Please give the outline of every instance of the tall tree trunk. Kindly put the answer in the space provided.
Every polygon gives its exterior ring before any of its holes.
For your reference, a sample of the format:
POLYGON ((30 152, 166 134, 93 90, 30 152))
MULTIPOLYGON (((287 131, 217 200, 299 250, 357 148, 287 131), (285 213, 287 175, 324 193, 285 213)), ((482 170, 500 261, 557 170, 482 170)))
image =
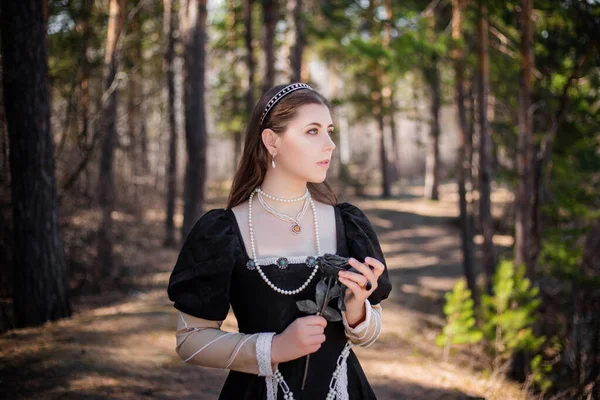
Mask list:
POLYGON ((262 39, 265 55, 265 73, 262 85, 262 93, 264 93, 275 84, 275 51, 274 46, 275 34, 278 12, 278 2, 275 0, 263 0, 261 3, 263 7, 263 41, 262 39))
MULTIPOLYGON (((383 78, 384 82, 382 92, 384 109, 386 116, 388 132, 387 138, 391 140, 390 145, 391 148, 389 154, 390 181, 395 183, 398 179, 398 175, 399 153, 395 120, 394 89, 395 83, 389 74, 384 74, 383 78)), ((392 0, 385 0, 386 16, 383 29, 383 48, 387 51, 389 51, 392 38, 393 15, 392 0)))
MULTIPOLYGON (((79 142, 81 148, 88 148, 90 144, 91 133, 90 132, 90 110, 91 106, 90 93, 90 77, 92 67, 87 57, 89 46, 89 39, 92 33, 92 27, 91 18, 94 8, 94 4, 93 0, 84 0, 82 6, 85 10, 85 17, 81 20, 82 30, 84 33, 84 46, 82 46, 81 77, 79 84, 80 90, 80 119, 79 142)), ((85 168, 85 180, 81 189, 85 196, 89 198, 93 197, 91 186, 89 169, 85 168)))
POLYGON ((586 237, 581 263, 581 279, 576 282, 573 291, 576 300, 575 313, 568 337, 573 340, 568 341, 563 357, 569 361, 570 367, 574 369, 577 393, 574 397, 583 399, 594 398, 593 393, 600 393, 600 312, 600 290, 591 282, 597 282, 600 277, 600 226, 600 221, 596 221, 595 225, 590 230, 586 237))
POLYGON ((430 111, 431 115, 430 124, 430 135, 426 160, 425 195, 430 200, 439 200, 439 182, 440 160, 439 142, 440 130, 439 116, 441 104, 441 96, 439 82, 439 72, 436 68, 431 70, 432 74, 430 83, 431 95, 431 100, 430 111))
MULTIPOLYGON (((381 176, 382 198, 389 198, 391 195, 391 188, 389 163, 386 145, 385 115, 384 104, 382 93, 383 73, 377 60, 373 59, 372 70, 373 87, 371 93, 371 99, 373 103, 373 115, 378 125, 380 166, 381 176)), ((376 0, 370 0, 366 15, 367 23, 371 24, 371 38, 378 38, 380 33, 380 25, 376 23, 375 16, 376 0)))
POLYGON ((163 0, 164 10, 164 22, 163 27, 165 36, 167 39, 167 46, 164 59, 164 69, 166 73, 167 87, 167 103, 169 142, 168 158, 166 175, 167 185, 166 219, 165 222, 165 246, 175 246, 176 243, 174 222, 175 204, 177 193, 177 129, 175 103, 176 90, 175 89, 175 67, 174 63, 175 55, 175 40, 174 33, 177 28, 177 16, 176 12, 178 0, 163 0))
MULTIPOLYGON (((454 63, 455 75, 455 99, 458 123, 458 140, 459 144, 456 164, 457 174, 457 180, 459 195, 460 224, 461 232, 464 274, 476 308, 478 304, 478 297, 474 267, 473 247, 473 243, 468 206, 466 195, 466 180, 467 172, 470 168, 466 156, 466 150, 468 145, 467 138, 467 121, 465 105, 465 92, 463 71, 464 67, 464 53, 462 47, 457 47, 451 52, 454 63)), ((454 41, 460 43, 456 46, 462 46, 462 12, 464 5, 464 0, 453 0, 452 5, 452 37, 454 41)))
POLYGON ((137 217, 140 218, 143 207, 141 203, 140 189, 138 177, 142 174, 142 140, 141 136, 144 129, 145 119, 143 115, 143 67, 141 19, 140 13, 136 13, 134 17, 130 28, 131 46, 130 54, 131 62, 131 68, 129 72, 128 84, 129 84, 127 110, 129 146, 127 150, 132 172, 131 189, 133 196, 137 217))
POLYGON ((255 64, 253 52, 253 47, 252 43, 253 37, 252 8, 253 0, 244 0, 244 16, 245 34, 246 62, 248 73, 248 79, 245 97, 246 97, 246 112, 247 120, 249 120, 254 106, 254 92, 255 64))
POLYGON ((207 15, 206 0, 184 0, 181 9, 182 38, 185 48, 184 68, 185 108, 185 127, 187 159, 184 188, 184 210, 182 232, 182 240, 186 239, 189 232, 202 213, 205 198, 207 134, 206 128, 204 86, 205 80, 206 32, 206 21, 207 15))
POLYGON ((290 78, 291 82, 301 82, 302 60, 305 42, 304 22, 302 16, 302 0, 289 0, 287 3, 288 28, 290 31, 289 39, 290 43, 290 70, 291 74, 290 78))
MULTIPOLYGON (((239 20, 238 10, 235 0, 228 0, 228 7, 227 18, 228 22, 227 49, 227 60, 230 66, 234 66, 238 64, 237 49, 237 24, 239 20)), ((240 84, 241 79, 236 68, 231 68, 231 94, 228 99, 231 99, 231 107, 232 115, 236 116, 240 114, 245 106, 240 103, 242 101, 238 95, 242 89, 240 84)), ((241 156, 242 146, 242 133, 241 128, 236 128, 232 132, 234 144, 234 154, 232 167, 234 171, 237 169, 238 162, 241 156)))
MULTIPOLYGON (((379 142, 380 158, 380 162, 382 177, 382 198, 387 198, 391 197, 391 190, 390 167, 387 153, 386 142, 385 118, 382 95, 381 94, 381 90, 378 90, 376 94, 379 96, 376 99, 376 106, 373 110, 378 122, 380 144, 379 142)), ((379 74, 378 70, 375 74, 379 74)))
MULTIPOLYGON (((9 175, 10 175, 9 152, 9 145, 8 134, 6 130, 6 121, 3 88, 4 87, 0 86, 0 166, 1 170, 0 175, 0 187, 4 187, 3 185, 10 182, 9 175)), ((2 81, 4 73, 2 69, 0 69, 0 82, 2 81)))
POLYGON ((54 159, 54 146, 50 128, 50 114, 48 80, 48 66, 44 12, 44 2, 33 0, 0 2, 0 32, 3 67, 3 88, 7 127, 9 137, 14 246, 13 300, 16 328, 43 324, 47 321, 71 316, 71 307, 68 292, 63 244, 60 231, 54 159))
MULTIPOLYGON (((531 20, 532 0, 521 0, 520 27, 521 40, 520 47, 521 65, 519 86, 518 143, 517 161, 518 181, 515 229, 515 265, 525 264, 527 277, 535 283, 535 274, 532 254, 533 216, 534 177, 533 148, 532 88, 533 68, 533 32, 531 20)), ((524 381, 529 373, 528 365, 530 360, 530 355, 523 351, 519 351, 514 355, 510 373, 511 377, 519 381, 524 381)))
POLYGON ((532 232, 531 228, 533 215, 532 210, 533 164, 533 145, 532 138, 533 132, 532 105, 533 51, 532 47, 533 37, 533 31, 531 22, 532 0, 521 0, 521 42, 520 46, 521 60, 521 69, 519 87, 519 111, 518 118, 519 122, 518 151, 518 185, 515 234, 515 264, 525 264, 527 269, 527 276, 534 281, 534 274, 531 256, 531 248, 530 243, 532 232))
MULTIPOLYGON (((439 144, 440 128, 440 117, 441 99, 440 76, 438 65, 439 58, 436 54, 432 54, 429 61, 430 65, 425 68, 425 77, 430 89, 431 94, 430 115, 430 135, 426 160, 426 166, 425 187, 424 189, 425 197, 431 200, 439 200, 439 194, 440 156, 439 144)), ((436 27, 439 11, 439 7, 435 7, 431 15, 429 32, 430 40, 435 41, 436 27)))
POLYGON ((113 256, 112 252, 113 242, 113 226, 111 214, 114 209, 115 201, 114 156, 117 138, 116 118, 117 114, 118 92, 113 86, 120 59, 119 39, 121 35, 126 16, 126 0, 111 0, 110 6, 105 57, 105 89, 109 92, 103 111, 104 134, 102 140, 101 147, 99 181, 97 190, 99 203, 102 215, 98 235, 97 252, 99 273, 103 277, 107 277, 114 273, 113 256))
POLYGON ((486 290, 491 293, 492 281, 495 268, 495 254, 493 242, 493 221, 491 213, 491 139, 489 131, 488 113, 489 71, 488 15, 485 3, 480 0, 480 14, 478 22, 478 83, 479 139, 479 188, 480 192, 479 201, 480 211, 479 215, 483 238, 483 256, 482 263, 485 276, 486 290))

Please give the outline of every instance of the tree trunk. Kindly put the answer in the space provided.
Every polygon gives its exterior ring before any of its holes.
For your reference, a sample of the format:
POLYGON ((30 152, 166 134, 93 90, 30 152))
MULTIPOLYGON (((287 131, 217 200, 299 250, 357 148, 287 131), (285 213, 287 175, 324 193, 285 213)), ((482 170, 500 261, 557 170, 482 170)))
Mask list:
POLYGON ((254 89, 255 65, 252 42, 253 38, 252 9, 253 0, 244 0, 244 14, 245 36, 246 58, 246 63, 248 71, 248 79, 246 91, 246 112, 247 120, 249 120, 254 106, 254 89))
MULTIPOLYGON (((379 151, 381 178, 382 198, 387 198, 391 197, 391 188, 389 162, 387 153, 386 142, 385 117, 384 102, 382 94, 383 72, 377 60, 374 58, 372 66, 372 75, 373 85, 371 93, 371 99, 373 103, 373 115, 378 125, 379 143, 379 151)), ((377 22, 375 18, 375 9, 377 5, 375 0, 370 0, 366 16, 367 22, 371 27, 371 36, 375 41, 379 36, 381 27, 377 22)))
POLYGON ((274 46, 275 34, 278 12, 278 4, 276 0, 265 0, 261 2, 263 7, 263 44, 265 55, 265 73, 262 85, 262 93, 264 93, 274 85, 275 79, 275 51, 274 46))
POLYGON ((382 198, 387 198, 391 197, 391 190, 390 169, 386 147, 385 122, 383 107, 383 101, 380 90, 377 91, 379 97, 376 101, 378 105, 374 109, 374 113, 376 116, 378 122, 380 143, 379 144, 382 179, 382 198))
MULTIPOLYGON (((390 182, 397 182, 399 175, 398 166, 400 161, 396 128, 395 121, 395 115, 394 92, 395 82, 388 74, 384 74, 384 86, 382 91, 384 107, 388 123, 387 123, 391 148, 389 159, 390 177, 390 182)), ((389 52, 392 37, 392 32, 393 10, 391 0, 385 0, 386 15, 386 19, 383 32, 383 48, 389 52)))
POLYGON ((139 13, 136 14, 130 28, 131 46, 130 50, 131 68, 128 72, 128 96, 127 113, 129 145, 127 151, 132 173, 131 185, 128 185, 133 196, 137 217, 140 218, 143 208, 138 178, 142 173, 142 138, 141 138, 144 122, 144 117, 142 112, 143 106, 143 69, 141 19, 139 13))
POLYGON ((565 353, 565 359, 571 359, 570 355, 575 353, 576 382, 578 393, 577 398, 593 398, 592 393, 599 393, 600 385, 600 314, 598 310, 600 306, 600 292, 596 283, 600 277, 600 221, 598 221, 588 233, 585 241, 583 254, 581 262, 581 274, 583 278, 577 282, 573 290, 577 299, 576 309, 572 331, 569 337, 574 338, 575 344, 568 343, 565 353))
POLYGON ((431 103, 430 110, 431 114, 430 127, 430 136, 426 161, 425 196, 431 200, 439 200, 439 182, 440 160, 439 143, 440 129, 439 116, 441 104, 441 98, 439 82, 439 72, 436 68, 431 71, 432 73, 430 84, 431 94, 431 103))
POLYGON ((63 245, 60 231, 54 159, 54 146, 50 128, 50 114, 48 80, 48 66, 45 21, 43 15, 44 2, 32 0, 0 2, 0 31, 3 67, 3 88, 7 127, 9 137, 14 246, 13 300, 16 328, 39 325, 47 321, 69 317, 71 313, 63 245))
POLYGON ((167 87, 167 103, 169 142, 168 158, 166 175, 167 185, 166 219, 165 222, 165 246, 175 246, 176 243, 174 222, 175 204, 177 193, 177 129, 175 103, 175 67, 174 63, 175 55, 175 40, 174 33, 177 28, 177 16, 175 12, 177 8, 176 4, 177 0, 163 0, 164 10, 164 33, 167 40, 167 46, 164 61, 164 69, 166 73, 167 87))
MULTIPOLYGON (((235 0, 228 0, 228 9, 227 13, 228 25, 228 33, 227 38, 228 42, 227 49, 227 61, 229 65, 236 65, 238 61, 237 52, 237 30, 236 26, 239 19, 235 0)), ((242 89, 240 84, 241 80, 235 68, 231 68, 231 85, 230 89, 232 94, 228 98, 232 101, 230 108, 233 116, 237 116, 241 113, 241 109, 246 106, 239 103, 242 101, 238 95, 242 89)), ((238 162, 241 156, 242 146, 242 129, 236 127, 231 133, 233 137, 234 145, 234 156, 232 160, 233 171, 237 170, 238 162)))
MULTIPOLYGON (((469 164, 467 160, 467 122, 465 104, 465 92, 463 72, 464 68, 464 54, 461 46, 452 50, 452 57, 454 61, 455 73, 455 101, 457 110, 458 128, 458 140, 459 144, 456 164, 457 174, 457 180, 459 195, 460 224, 461 232, 464 274, 475 305, 476 310, 478 307, 478 296, 476 282, 476 277, 474 268, 473 243, 466 193, 466 178, 469 168, 469 164)), ((457 42, 462 43, 462 10, 464 6, 464 0, 453 0, 452 29, 452 38, 457 42)))
MULTIPOLYGON (((426 161, 426 169, 424 193, 426 198, 433 200, 439 200, 439 194, 440 155, 439 148, 440 124, 439 117, 441 105, 440 75, 438 67, 439 58, 436 54, 432 54, 429 63, 430 65, 425 68, 425 78, 429 86, 431 92, 430 119, 430 136, 426 161)), ((437 18, 438 20, 439 7, 435 7, 431 15, 429 32, 430 40, 435 41, 437 18)))
POLYGON ((182 233, 181 237, 183 241, 197 220, 201 217, 204 203, 204 190, 206 182, 206 165, 207 133, 206 129, 204 88, 205 80, 206 34, 206 21, 207 15, 206 0, 184 0, 181 9, 182 38, 185 48, 184 68, 185 108, 185 127, 187 159, 184 188, 184 207, 182 233))
POLYGON ((487 7, 480 1, 480 14, 478 22, 478 87, 479 135, 479 191, 480 223, 483 235, 483 255, 482 264, 485 275, 486 290, 491 293, 493 275, 495 268, 495 254, 493 242, 493 221, 491 213, 491 139, 489 131, 488 110, 489 75, 489 55, 487 7))
POLYGON ((120 59, 120 48, 119 41, 126 16, 126 0, 111 0, 107 36, 105 59, 105 88, 108 92, 108 98, 104 104, 103 113, 104 133, 101 146, 99 181, 97 190, 99 203, 102 215, 98 235, 97 251, 99 274, 103 277, 108 277, 114 273, 112 248, 113 244, 113 226, 111 214, 114 209, 115 201, 114 157, 115 147, 118 139, 116 124, 118 97, 118 90, 113 90, 114 82, 120 59))
POLYGON ((515 234, 515 264, 525 264, 527 269, 527 276, 535 282, 531 255, 532 213, 533 161, 533 144, 532 139, 533 131, 532 106, 533 51, 532 47, 533 35, 531 20, 532 0, 521 0, 521 43, 520 47, 521 59, 521 70, 519 86, 519 111, 518 118, 519 122, 518 151, 518 159, 517 163, 519 180, 518 185, 515 234))
POLYGON ((301 81, 302 60, 305 41, 304 23, 302 17, 302 0, 291 0, 287 2, 288 22, 290 33, 289 37, 290 41, 290 68, 291 74, 290 78, 291 82, 297 82, 301 81))

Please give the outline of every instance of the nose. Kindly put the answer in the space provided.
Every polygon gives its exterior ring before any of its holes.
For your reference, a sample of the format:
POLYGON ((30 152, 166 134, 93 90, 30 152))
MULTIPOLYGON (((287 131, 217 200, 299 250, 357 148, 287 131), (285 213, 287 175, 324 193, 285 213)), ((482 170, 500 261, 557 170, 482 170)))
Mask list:
POLYGON ((325 151, 333 151, 336 147, 336 145, 332 139, 332 137, 330 136, 328 136, 325 146, 325 151))

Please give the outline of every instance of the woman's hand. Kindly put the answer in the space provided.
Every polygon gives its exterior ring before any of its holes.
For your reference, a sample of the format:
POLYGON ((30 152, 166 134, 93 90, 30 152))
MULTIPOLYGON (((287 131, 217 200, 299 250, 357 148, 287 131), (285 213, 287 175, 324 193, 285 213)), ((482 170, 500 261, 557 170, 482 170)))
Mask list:
POLYGON ((314 315, 315 316, 300 317, 290 324, 282 333, 274 336, 272 341, 271 354, 271 359, 273 363, 280 363, 296 359, 315 352, 320 348, 325 339, 324 330, 327 324, 327 320, 323 317, 314 315))
POLYGON ((338 276, 341 283, 350 288, 346 292, 345 302, 346 306, 346 317, 350 326, 354 327, 364 320, 366 314, 365 305, 365 301, 376 289, 379 276, 384 272, 385 266, 379 261, 371 257, 366 257, 364 264, 353 258, 348 259, 348 264, 355 268, 360 273, 345 271, 340 271, 338 276), (370 283, 371 287, 367 291, 367 283, 370 283))

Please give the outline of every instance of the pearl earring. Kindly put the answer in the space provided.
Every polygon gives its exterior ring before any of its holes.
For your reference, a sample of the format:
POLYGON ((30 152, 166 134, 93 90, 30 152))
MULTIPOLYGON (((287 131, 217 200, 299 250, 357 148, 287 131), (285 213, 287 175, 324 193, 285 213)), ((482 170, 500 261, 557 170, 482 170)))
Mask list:
POLYGON ((275 155, 275 153, 273 153, 272 156, 272 168, 275 168, 276 167, 274 159, 275 155))

